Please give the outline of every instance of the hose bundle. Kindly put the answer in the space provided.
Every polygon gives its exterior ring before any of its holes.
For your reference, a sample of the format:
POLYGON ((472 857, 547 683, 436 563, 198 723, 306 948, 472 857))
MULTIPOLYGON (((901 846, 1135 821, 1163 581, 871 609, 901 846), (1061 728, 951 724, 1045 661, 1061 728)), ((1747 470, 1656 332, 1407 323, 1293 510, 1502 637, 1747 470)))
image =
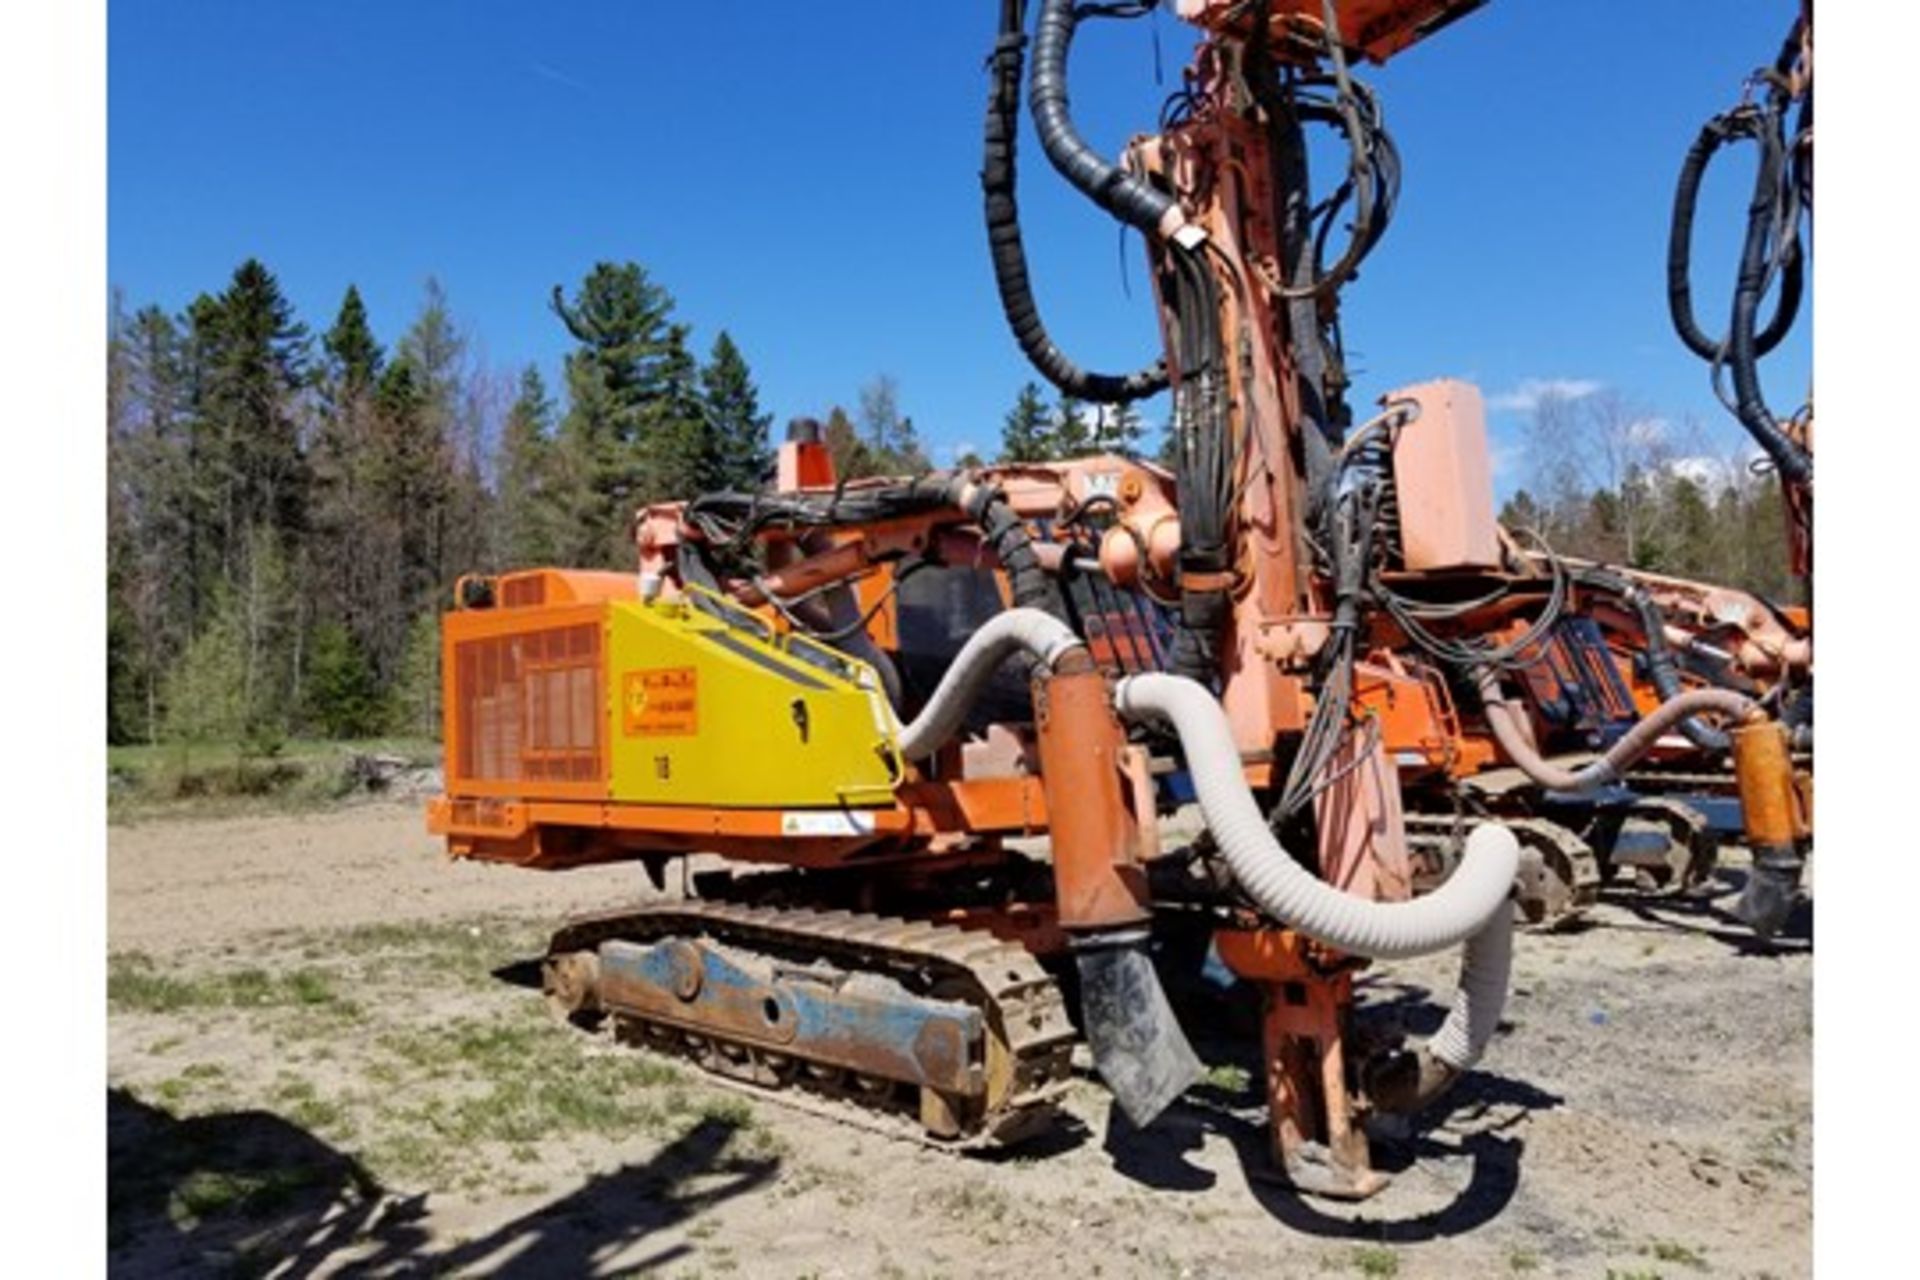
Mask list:
POLYGON ((1792 75, 1806 19, 1796 25, 1774 67, 1756 74, 1766 89, 1757 101, 1748 101, 1707 121, 1686 156, 1676 190, 1668 245, 1668 300, 1673 326, 1686 347, 1712 366, 1717 394, 1723 367, 1731 373, 1734 399, 1727 406, 1760 445, 1782 477, 1796 487, 1812 482, 1811 453, 1783 429, 1763 397, 1757 363, 1791 331, 1804 291, 1804 254, 1800 231, 1801 212, 1810 204, 1810 172, 1811 89, 1806 89, 1791 145, 1784 123, 1794 95, 1792 75), (1712 159, 1725 145, 1750 140, 1760 151, 1727 332, 1717 340, 1701 328, 1694 314, 1691 285, 1691 240, 1700 183, 1712 159), (1774 311, 1764 328, 1757 327, 1760 304, 1777 279, 1780 287, 1774 311))

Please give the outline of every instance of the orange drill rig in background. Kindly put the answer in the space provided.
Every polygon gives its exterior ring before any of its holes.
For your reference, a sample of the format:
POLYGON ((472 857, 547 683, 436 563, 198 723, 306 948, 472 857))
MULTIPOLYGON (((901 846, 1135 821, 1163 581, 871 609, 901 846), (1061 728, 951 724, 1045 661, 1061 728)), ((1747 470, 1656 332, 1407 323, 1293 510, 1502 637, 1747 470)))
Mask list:
POLYGON ((700 852, 725 859, 670 895, 569 921, 544 965, 547 995, 566 1014, 750 1085, 834 1097, 945 1144, 1016 1138, 1050 1113, 1080 1041, 1132 1121, 1148 1125, 1200 1072, 1155 958, 1209 950, 1261 993, 1275 1160, 1301 1190, 1356 1198, 1379 1189, 1363 1126, 1373 1111, 1414 1112, 1476 1062, 1501 1015, 1515 918, 1551 923, 1581 908, 1610 864, 1697 874, 1696 818, 1639 772, 1657 766, 1680 792, 1738 794, 1749 843, 1798 858, 1809 840, 1806 777, 1785 710, 1810 687, 1811 653, 1789 618, 1744 594, 1568 561, 1495 523, 1482 399, 1467 383, 1433 380, 1387 396, 1374 417, 1352 424, 1338 342, 1337 293, 1387 225, 1398 178, 1379 103, 1347 64, 1399 51, 1474 3, 1181 3, 1203 36, 1165 127, 1109 164, 1079 140, 1067 103, 1067 54, 1079 21, 1144 14, 1151 5, 1041 0, 1030 41, 1023 0, 1005 0, 994 54, 982 177, 996 280, 1021 349, 1065 393, 1108 404, 1172 389, 1178 460, 1172 470, 1117 455, 842 483, 815 432, 793 431, 770 492, 705 494, 640 512, 634 574, 535 570, 461 582, 444 630, 447 789, 429 818, 455 854, 543 869, 635 859, 664 887, 670 862, 700 852), (1031 44, 1030 108, 1047 158, 1079 191, 1146 235, 1166 353, 1156 365, 1123 375, 1086 372, 1052 343, 1033 304, 1014 201, 1014 127, 1031 44), (1353 978, 1371 962, 1453 949, 1462 951, 1460 991, 1440 1032, 1413 1050, 1352 1036, 1353 978), (1352 162, 1330 202, 1310 201, 1303 134, 1330 125, 1347 138, 1352 162), (1180 848, 1162 846, 1160 818, 1195 802, 1206 832, 1180 848), (1329 231, 1344 205, 1353 213, 1348 245, 1328 263, 1329 231), (1008 843, 1045 835, 1044 859, 1008 843))

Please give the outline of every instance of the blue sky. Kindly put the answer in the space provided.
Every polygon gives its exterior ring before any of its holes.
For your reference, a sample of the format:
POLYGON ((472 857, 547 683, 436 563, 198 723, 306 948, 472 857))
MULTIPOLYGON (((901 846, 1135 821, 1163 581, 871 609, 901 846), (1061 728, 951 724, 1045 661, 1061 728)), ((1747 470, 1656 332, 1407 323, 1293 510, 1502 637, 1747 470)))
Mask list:
MULTIPOLYGON (((116 2, 109 9, 109 276, 131 303, 181 307, 253 254, 273 268, 311 328, 324 329, 349 281, 361 287, 381 338, 392 341, 415 312, 426 276, 437 275, 486 360, 507 368, 537 361, 554 381, 568 339, 544 303, 553 283, 573 284, 597 259, 638 260, 673 293, 702 353, 723 325, 748 354, 768 408, 783 418, 855 402, 859 386, 885 371, 942 463, 966 443, 991 455, 1002 415, 1029 372, 1004 328, 985 255, 976 172, 994 0, 816 5, 195 0, 116 2)), ((1513 434, 1528 385, 1556 381, 1613 387, 1672 423, 1697 418, 1715 452, 1744 440, 1668 326, 1663 281, 1666 224, 1677 167, 1702 121, 1735 100, 1744 74, 1773 55, 1798 5, 1785 0, 1496 0, 1366 77, 1379 87, 1406 171, 1397 219, 1345 299, 1346 334, 1361 403, 1395 386, 1448 374, 1476 380, 1490 396, 1503 490, 1517 479, 1513 434)), ((1022 207, 1043 309, 1057 337, 1082 363, 1127 368, 1149 357, 1155 334, 1139 245, 1086 205, 1048 169, 1028 133, 1022 152, 1022 207)), ((1151 124, 1194 44, 1188 29, 1164 12, 1149 21, 1090 24, 1075 47, 1072 100, 1084 132, 1108 154, 1151 124)), ((1744 153, 1711 176, 1700 211, 1696 292, 1709 329, 1721 321, 1751 169, 1744 153)), ((1808 388, 1812 323, 1807 316, 1763 370, 1770 400, 1784 411, 1808 388)))

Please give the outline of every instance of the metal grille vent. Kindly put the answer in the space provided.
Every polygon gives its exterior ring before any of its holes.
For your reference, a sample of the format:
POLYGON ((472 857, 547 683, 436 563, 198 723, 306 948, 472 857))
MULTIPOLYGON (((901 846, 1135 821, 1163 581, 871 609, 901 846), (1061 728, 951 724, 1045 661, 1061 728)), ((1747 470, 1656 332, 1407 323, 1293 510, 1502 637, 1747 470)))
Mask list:
POLYGON ((462 779, 487 782, 591 782, 606 776, 600 626, 584 624, 461 642, 456 645, 455 690, 459 730, 458 774, 462 779))

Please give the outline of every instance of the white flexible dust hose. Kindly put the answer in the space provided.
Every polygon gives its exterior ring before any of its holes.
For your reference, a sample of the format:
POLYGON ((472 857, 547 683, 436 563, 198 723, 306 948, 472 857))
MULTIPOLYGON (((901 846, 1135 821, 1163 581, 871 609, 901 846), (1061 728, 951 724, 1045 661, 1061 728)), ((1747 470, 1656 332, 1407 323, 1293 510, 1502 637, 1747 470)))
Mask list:
POLYGON ((1227 718, 1212 693, 1188 678, 1156 673, 1127 677, 1115 686, 1115 706, 1124 720, 1152 718, 1168 722, 1178 735, 1204 817, 1237 882, 1259 907, 1280 922, 1342 952, 1374 958, 1399 958, 1432 953, 1465 941, 1460 987, 1448 1020, 1427 1047, 1432 1056, 1456 1072, 1473 1065, 1490 1037, 1504 1005, 1510 967, 1512 916, 1508 902, 1520 860, 1518 842, 1503 826, 1486 822, 1470 833, 1460 865, 1436 891, 1407 903, 1379 903, 1347 894, 1313 876, 1279 844, 1249 791, 1227 718))
POLYGON ((957 732, 986 685, 1002 663, 1016 652, 1025 652, 1051 668, 1069 651, 1084 644, 1067 624, 1036 608, 1013 608, 996 615, 969 638, 949 666, 930 699, 915 719, 900 730, 900 751, 909 760, 919 760, 933 754, 957 732))

